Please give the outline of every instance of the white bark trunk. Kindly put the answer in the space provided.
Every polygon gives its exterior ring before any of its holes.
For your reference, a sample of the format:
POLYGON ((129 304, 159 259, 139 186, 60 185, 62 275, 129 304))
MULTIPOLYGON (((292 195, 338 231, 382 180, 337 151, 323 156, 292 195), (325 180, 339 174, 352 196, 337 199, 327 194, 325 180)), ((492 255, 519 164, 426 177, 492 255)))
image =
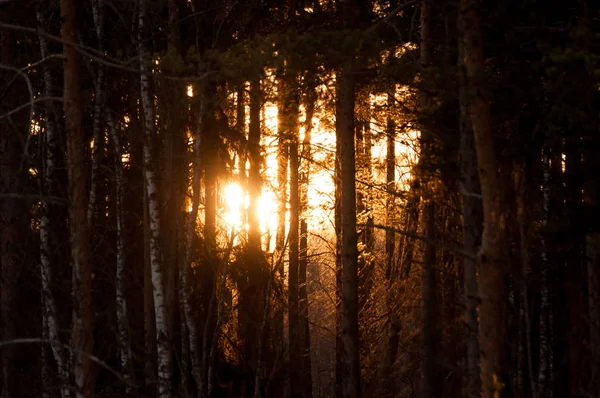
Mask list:
MULTIPOLYGON (((50 204, 46 201, 42 201, 42 215, 40 221, 40 269, 42 290, 43 320, 44 327, 52 349, 54 359, 57 365, 57 370, 60 382, 61 398, 71 397, 68 381, 68 367, 66 354, 58 333, 59 327, 56 314, 56 304, 51 290, 52 272, 50 253, 51 249, 50 238, 50 204)), ((52 105, 48 104, 46 108, 45 150, 44 179, 43 184, 46 195, 50 196, 55 183, 54 179, 56 164, 56 135, 52 105)), ((44 72, 44 87, 46 96, 52 96, 53 90, 50 71, 46 68, 44 72)), ((40 35, 40 47, 42 58, 46 58, 48 53, 48 47, 46 39, 40 35)), ((44 27, 45 23, 42 14, 38 12, 37 17, 38 23, 44 27)))
POLYGON ((139 29, 138 36, 140 59, 140 78, 141 98, 144 120, 144 141, 143 146, 144 174, 148 195, 148 203, 150 227, 150 252, 151 276, 155 306, 155 311, 157 342, 157 362, 158 368, 157 393, 158 397, 170 397, 171 391, 171 368, 167 324, 167 310, 165 296, 165 289, 160 237, 161 223, 158 184, 155 168, 155 161, 151 147, 155 132, 155 124, 153 108, 154 102, 150 92, 150 77, 151 69, 146 48, 143 44, 146 39, 143 34, 145 29, 146 11, 146 0, 141 0, 139 4, 139 29))

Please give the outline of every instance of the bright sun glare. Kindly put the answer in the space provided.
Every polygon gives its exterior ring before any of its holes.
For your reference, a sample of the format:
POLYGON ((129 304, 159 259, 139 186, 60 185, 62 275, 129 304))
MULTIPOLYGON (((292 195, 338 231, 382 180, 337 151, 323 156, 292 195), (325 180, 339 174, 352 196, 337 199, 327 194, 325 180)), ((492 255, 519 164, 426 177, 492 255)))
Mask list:
MULTIPOLYGON (((261 171, 263 182, 256 209, 250 209, 248 192, 240 182, 230 182, 220 188, 221 204, 220 215, 222 223, 234 234, 248 230, 246 215, 250 212, 258 216, 263 247, 266 251, 274 247, 277 230, 278 215, 277 184, 278 153, 277 130, 277 107, 273 102, 267 102, 263 109, 262 119, 265 129, 260 145, 264 148, 265 169, 261 171)), ((328 163, 335 148, 335 133, 330 126, 321 123, 329 117, 326 113, 318 113, 313 117, 312 144, 311 156, 315 164, 311 166, 307 192, 308 206, 305 214, 309 231, 319 231, 320 235, 333 233, 333 208, 334 188, 332 170, 319 165, 328 163)), ((396 142, 395 153, 400 163, 396 167, 396 180, 398 184, 406 183, 407 174, 406 165, 414 163, 415 153, 404 143, 396 142)), ((374 165, 383 162, 386 155, 386 143, 382 140, 375 140, 372 144, 372 154, 374 165)), ((304 138, 304 122, 305 116, 304 107, 301 105, 300 130, 300 141, 304 138)), ((375 180, 385 180, 385 175, 375 167, 372 176, 375 180)), ((234 172, 239 175, 239 170, 244 168, 248 171, 249 164, 241 165, 239 157, 234 172)), ((387 97, 376 98, 372 96, 371 101, 373 106, 387 101, 387 97)), ((286 232, 289 228, 289 214, 286 214, 286 232)), ((370 125, 375 132, 377 124, 374 119, 370 125)), ((408 140, 415 139, 418 133, 414 132, 408 140)), ((249 112, 246 112, 247 124, 249 112)), ((193 94, 188 87, 188 94, 193 94)))
MULTIPOLYGON (((223 193, 225 209, 223 217, 226 224, 231 227, 237 230, 243 228, 248 228, 243 218, 243 213, 249 210, 249 197, 238 183, 230 183, 223 188, 223 193)), ((258 209, 254 210, 258 213, 260 228, 261 233, 274 232, 277 226, 276 201, 273 193, 269 191, 263 191, 258 201, 258 209)))

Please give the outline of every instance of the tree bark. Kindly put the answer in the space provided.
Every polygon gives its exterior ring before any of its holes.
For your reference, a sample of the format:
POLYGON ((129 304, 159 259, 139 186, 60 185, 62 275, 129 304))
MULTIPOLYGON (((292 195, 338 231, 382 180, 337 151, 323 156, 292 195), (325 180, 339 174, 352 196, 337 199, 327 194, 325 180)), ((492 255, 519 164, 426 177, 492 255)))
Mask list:
POLYGON ((171 393, 171 363, 166 296, 163 260, 160 231, 161 232, 160 195, 156 170, 156 163, 152 148, 155 132, 154 103, 150 91, 150 81, 151 71, 148 50, 144 44, 147 39, 144 33, 146 29, 146 10, 147 4, 146 0, 140 0, 139 7, 139 25, 138 40, 139 44, 141 103, 144 119, 144 131, 143 150, 145 183, 147 191, 150 233, 150 253, 151 275, 155 310, 157 345, 157 361, 158 365, 157 396, 162 397, 168 397, 171 393))
MULTIPOLYGON (((439 338, 438 333, 436 252, 434 244, 435 238, 435 223, 436 209, 434 195, 436 182, 432 176, 435 162, 434 145, 434 136, 430 126, 424 125, 421 129, 421 152, 419 162, 421 166, 420 177, 421 198, 423 219, 423 235, 428 239, 423 244, 423 269, 421 275, 422 327, 421 331, 423 347, 421 395, 424 398, 439 396, 441 389, 438 365, 438 350, 439 338)), ((420 51, 421 81, 425 85, 433 60, 433 52, 431 40, 432 28, 432 6, 430 0, 422 0, 421 5, 420 19, 421 25, 420 36, 420 51)), ((419 106, 425 113, 429 112, 432 105, 430 95, 424 91, 419 96, 419 106)))
MULTIPOLYGON (((80 397, 93 397, 95 393, 91 356, 93 352, 92 298, 90 237, 87 216, 88 199, 85 172, 86 168, 83 126, 83 103, 79 59, 77 52, 73 45, 65 44, 63 52, 65 57, 63 101, 67 142, 68 173, 70 206, 70 229, 73 270, 74 313, 73 322, 73 344, 77 351, 74 364, 76 395, 80 397)), ((61 37, 66 43, 78 43, 78 32, 76 24, 76 0, 60 0, 62 22, 61 37)))
MULTIPOLYGON (((19 244, 23 239, 24 222, 27 222, 18 198, 0 198, 0 312, 2 341, 10 341, 19 337, 20 329, 19 312, 22 307, 20 303, 19 282, 22 272, 21 258, 23 254, 19 248, 19 244)), ((0 121, 0 192, 18 194, 23 190, 23 177, 20 167, 24 149, 21 143, 29 129, 31 121, 27 112, 23 112, 12 120, 4 119, 0 121)), ((22 382, 24 370, 20 364, 22 355, 16 345, 4 347, 1 351, 2 375, 0 394, 4 397, 21 396, 25 393, 22 382)), ((0 29, 0 65, 12 65, 16 45, 16 37, 8 30, 0 29)), ((16 89, 11 87, 10 77, 4 77, 5 70, 0 83, 6 89, 2 101, 4 105, 7 101, 9 109, 15 103, 23 100, 16 89)), ((7 20, 6 11, 0 11, 0 20, 7 20)), ((23 85, 19 84, 18 89, 23 90, 23 85)))
POLYGON ((290 359, 290 397, 299 398, 304 396, 303 391, 305 384, 302 369, 302 350, 300 338, 301 336, 299 314, 299 214, 300 207, 299 188, 298 115, 299 111, 298 90, 293 73, 289 69, 285 71, 285 83, 283 105, 284 133, 288 140, 289 167, 290 177, 289 183, 290 187, 289 259, 288 291, 290 359))
POLYGON ((308 201, 308 184, 310 172, 311 150, 310 151, 312 127, 316 97, 314 89, 314 84, 309 76, 308 89, 305 106, 306 112, 306 118, 304 136, 300 158, 299 193, 300 234, 299 241, 299 263, 298 276, 299 290, 298 294, 299 306, 298 310, 300 343, 302 356, 302 366, 303 394, 304 398, 312 398, 313 393, 312 388, 312 366, 309 319, 309 301, 307 273, 308 263, 308 227, 306 218, 308 201))
POLYGON ((129 383, 126 387, 126 393, 129 394, 133 393, 131 386, 133 377, 132 372, 132 353, 129 332, 127 293, 126 256, 125 223, 124 201, 125 181, 123 168, 121 140, 113 121, 111 114, 107 111, 107 122, 109 129, 113 146, 116 187, 116 213, 117 235, 116 272, 116 303, 117 323, 119 346, 119 352, 121 368, 124 378, 129 383))
POLYGON ((478 309, 480 318, 479 337, 480 347, 482 351, 480 361, 480 376, 482 384, 482 393, 485 398, 502 397, 507 393, 507 368, 505 351, 508 346, 505 316, 507 311, 506 306, 507 299, 505 288, 507 241, 507 213, 505 208, 502 183, 498 173, 499 165, 496 156, 491 120, 489 99, 487 97, 486 77, 483 46, 477 3, 473 0, 461 0, 459 12, 463 28, 461 36, 464 43, 463 57, 467 74, 467 84, 470 98, 469 105, 469 112, 473 130, 482 194, 484 225, 481 248, 478 254, 480 304, 478 309))
MULTIPOLYGON (((477 164, 477 155, 475 150, 473 133, 469 113, 469 98, 466 71, 464 63, 464 43, 461 36, 459 36, 458 43, 459 56, 458 65, 460 112, 460 164, 461 172, 460 183, 462 200, 463 239, 464 249, 475 256, 480 243, 482 230, 483 218, 480 195, 481 195, 477 164)), ((468 257, 463 259, 463 286, 465 301, 465 314, 467 339, 465 383, 465 395, 471 397, 479 396, 481 389, 480 379, 477 304, 478 300, 476 262, 468 257)), ((464 29, 462 17, 457 20, 459 32, 464 29)))
POLYGON ((339 72, 337 76, 336 121, 336 135, 340 143, 341 205, 340 209, 341 217, 341 254, 342 276, 341 313, 341 335, 342 351, 341 356, 342 398, 358 398, 362 396, 361 389, 360 361, 359 350, 360 349, 358 319, 358 261, 356 219, 355 157, 354 134, 354 102, 355 92, 353 71, 351 66, 345 65, 339 72))
MULTIPOLYGON (((50 201, 42 201, 42 214, 40 218, 40 270, 42 290, 43 322, 52 350, 53 356, 57 366, 57 370, 60 386, 61 398, 71 397, 69 385, 69 372, 67 360, 67 355, 59 336, 59 326, 56 302, 52 290, 53 279, 51 238, 52 232, 52 221, 51 216, 53 205, 50 201)), ((53 196, 55 192, 57 156, 57 141, 56 124, 57 118, 55 106, 48 102, 45 108, 46 123, 44 148, 45 158, 45 166, 43 172, 43 185, 45 195, 53 196)), ((50 69, 44 68, 44 88, 46 96, 52 96, 54 91, 50 69)), ((46 39, 39 35, 41 58, 48 57, 48 45, 46 39)), ((44 29, 46 24, 43 14, 38 12, 37 17, 38 22, 44 29)))

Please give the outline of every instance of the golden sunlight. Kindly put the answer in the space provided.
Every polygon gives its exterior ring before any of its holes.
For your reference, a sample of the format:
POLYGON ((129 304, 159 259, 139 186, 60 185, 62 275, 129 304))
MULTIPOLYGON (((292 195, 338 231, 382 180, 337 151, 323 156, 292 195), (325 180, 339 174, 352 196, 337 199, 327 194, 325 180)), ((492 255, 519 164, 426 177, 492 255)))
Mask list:
MULTIPOLYGON (((263 250, 271 251, 274 247, 277 231, 279 202, 277 181, 279 145, 278 134, 278 110, 275 103, 267 101, 261 109, 262 119, 261 149, 264 161, 261 173, 263 183, 256 209, 250 209, 248 192, 241 183, 249 169, 249 159, 237 158, 233 168, 234 173, 242 180, 231 181, 220 187, 221 204, 220 219, 230 232, 247 230, 248 226, 246 216, 248 212, 256 212, 262 237, 263 250)), ((307 205, 305 215, 309 231, 317 236, 330 239, 334 233, 334 199, 333 162, 335 155, 336 141, 335 128, 330 115, 323 105, 317 104, 312 122, 310 167, 307 191, 307 205)), ((396 165, 395 175, 397 189, 407 189, 411 166, 416 162, 417 156, 415 145, 418 135, 417 131, 399 133, 395 143, 396 165)), ((374 138, 372 142, 371 153, 373 164, 370 174, 374 184, 385 184, 385 161, 387 144, 382 126, 386 123, 382 116, 375 111, 372 115, 370 126, 374 138)), ((372 95, 369 102, 372 110, 386 106, 387 96, 378 96, 372 95)), ((299 123, 299 140, 304 141, 306 110, 301 105, 299 123)), ((289 206, 286 215, 286 233, 289 228, 289 206)), ((328 87, 320 86, 317 91, 325 91, 328 87)), ((249 111, 247 107, 245 115, 248 124, 249 111)), ((404 95, 401 91, 396 95, 404 95)))

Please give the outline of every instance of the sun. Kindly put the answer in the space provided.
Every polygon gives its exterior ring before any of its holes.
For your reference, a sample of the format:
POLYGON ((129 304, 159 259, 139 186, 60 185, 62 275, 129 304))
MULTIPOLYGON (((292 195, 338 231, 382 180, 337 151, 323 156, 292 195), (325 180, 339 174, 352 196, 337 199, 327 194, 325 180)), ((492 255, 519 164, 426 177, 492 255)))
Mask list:
MULTIPOLYGON (((248 226, 244 216, 247 211, 250 211, 249 206, 249 198, 248 193, 243 190, 242 186, 238 183, 233 182, 224 186, 222 192, 224 204, 224 208, 223 219, 226 225, 235 230, 247 229, 248 226)), ((260 232, 264 234, 274 235, 277 227, 277 205, 275 195, 272 191, 268 190, 263 187, 262 193, 258 200, 257 208, 253 210, 258 215, 260 232)))

